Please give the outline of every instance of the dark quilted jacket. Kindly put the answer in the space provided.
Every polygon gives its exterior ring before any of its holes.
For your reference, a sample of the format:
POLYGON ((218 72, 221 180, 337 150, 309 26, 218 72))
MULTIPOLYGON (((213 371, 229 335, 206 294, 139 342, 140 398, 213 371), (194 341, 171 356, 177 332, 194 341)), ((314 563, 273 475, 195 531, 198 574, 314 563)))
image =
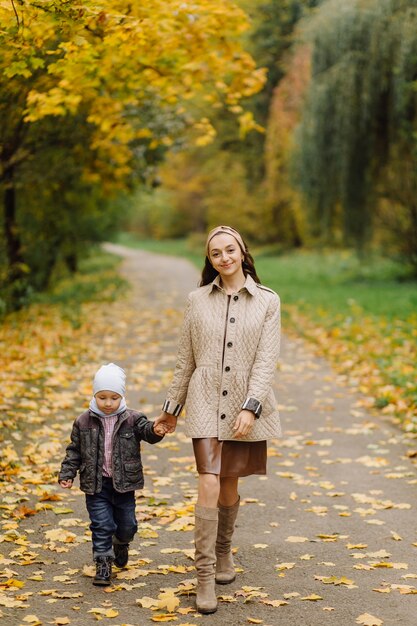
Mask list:
MULTIPOLYGON (((80 474, 80 489, 88 494, 100 493, 102 486, 102 471, 104 456, 104 429, 100 418, 91 411, 86 411, 77 418, 73 425, 70 444, 66 447, 66 455, 62 463, 58 481, 74 479, 78 470, 80 474)), ((144 480, 140 449, 140 440, 150 443, 157 443, 163 438, 153 432, 153 422, 149 421, 144 414, 127 408, 116 423, 113 436, 113 483, 115 488, 119 493, 140 489, 144 486, 144 480)))

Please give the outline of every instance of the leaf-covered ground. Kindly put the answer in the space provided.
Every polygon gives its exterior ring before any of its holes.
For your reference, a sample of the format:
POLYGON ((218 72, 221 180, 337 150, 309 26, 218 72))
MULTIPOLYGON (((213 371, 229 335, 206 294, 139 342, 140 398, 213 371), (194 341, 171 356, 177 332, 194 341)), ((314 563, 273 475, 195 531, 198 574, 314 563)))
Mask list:
POLYGON ((128 371, 128 405, 145 410, 150 417, 157 415, 174 364, 177 335, 185 294, 197 284, 197 272, 184 261, 137 251, 124 251, 124 273, 134 287, 114 303, 84 305, 85 323, 76 329, 65 323, 54 309, 35 309, 2 337, 2 399, 0 574, 0 607, 2 623, 8 626, 46 624, 87 626, 98 621, 115 626, 172 622, 178 626, 232 624, 331 624, 372 626, 415 623, 417 586, 417 528, 415 520, 417 442, 414 435, 398 431, 390 422, 367 413, 362 395, 356 395, 345 376, 338 376, 299 339, 285 339, 276 384, 284 430, 283 438, 269 443, 269 475, 241 480, 242 505, 234 541, 238 577, 232 585, 218 587, 219 611, 209 618, 198 615, 194 610, 193 507, 196 496, 196 479, 191 446, 181 429, 158 445, 144 447, 147 488, 136 498, 140 531, 132 547, 128 568, 117 570, 112 587, 105 589, 92 587, 91 546, 83 494, 76 488, 67 493, 56 485, 56 476, 74 417, 83 410, 89 399, 92 375, 102 362, 117 361, 128 371))
POLYGON ((404 430, 416 432, 417 426, 417 318, 414 314, 406 319, 388 319, 355 311, 353 316, 327 314, 319 319, 303 314, 296 305, 289 307, 291 323, 294 330, 313 342, 330 361, 337 371, 344 376, 347 383, 357 389, 364 397, 362 405, 370 410, 376 409, 395 420, 404 430))

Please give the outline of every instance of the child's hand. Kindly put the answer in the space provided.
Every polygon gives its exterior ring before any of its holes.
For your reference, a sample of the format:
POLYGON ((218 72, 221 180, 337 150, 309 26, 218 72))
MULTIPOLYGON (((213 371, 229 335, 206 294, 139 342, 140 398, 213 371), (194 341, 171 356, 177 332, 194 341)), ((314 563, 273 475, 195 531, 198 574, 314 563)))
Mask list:
POLYGON ((163 436, 168 432, 167 429, 166 425, 163 423, 155 424, 154 422, 153 427, 153 432, 159 436, 163 436))
POLYGON ((158 426, 163 426, 165 430, 163 431, 166 433, 172 433, 175 431, 177 422, 177 417, 171 414, 169 414, 163 411, 155 420, 154 424, 154 428, 158 426))
POLYGON ((71 489, 71 488, 73 484, 73 480, 72 479, 69 479, 65 480, 59 481, 59 483, 62 488, 66 488, 71 489))

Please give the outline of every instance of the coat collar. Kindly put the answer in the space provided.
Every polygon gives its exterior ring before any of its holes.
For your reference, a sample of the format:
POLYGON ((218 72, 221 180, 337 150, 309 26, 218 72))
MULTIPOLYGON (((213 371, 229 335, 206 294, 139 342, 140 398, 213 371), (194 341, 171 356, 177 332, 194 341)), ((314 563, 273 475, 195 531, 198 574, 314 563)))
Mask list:
MULTIPOLYGON (((257 285, 253 278, 248 274, 242 289, 246 289, 249 294, 253 296, 257 295, 257 285)), ((217 275, 215 279, 210 283, 209 293, 212 293, 215 286, 219 290, 223 291, 223 289, 220 285, 220 275, 217 275)))

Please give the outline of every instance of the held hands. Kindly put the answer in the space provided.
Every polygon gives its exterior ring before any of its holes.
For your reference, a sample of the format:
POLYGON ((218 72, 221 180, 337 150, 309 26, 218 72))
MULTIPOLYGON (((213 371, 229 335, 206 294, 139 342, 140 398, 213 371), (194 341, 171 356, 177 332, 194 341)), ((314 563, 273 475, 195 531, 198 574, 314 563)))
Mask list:
POLYGON ((234 437, 237 439, 244 437, 248 435, 254 423, 255 419, 254 413, 248 410, 242 410, 239 414, 233 427, 234 433, 234 437))
POLYGON ((155 429, 162 427, 164 430, 163 434, 168 433, 172 433, 175 431, 177 422, 177 417, 163 411, 154 421, 154 429, 157 434, 161 434, 155 429))
POLYGON ((63 488, 71 489, 73 484, 73 480, 72 479, 69 479, 65 480, 59 481, 60 486, 63 488))
MULTIPOLYGON (((248 436, 255 420, 255 416, 252 411, 242 410, 239 414, 234 425, 234 437, 237 439, 248 436)), ((172 433, 175 431, 177 422, 177 417, 163 411, 154 421, 154 432, 159 435, 162 436, 167 433, 172 433)))
POLYGON ((153 425, 153 430, 155 434, 162 437, 168 432, 166 424, 162 422, 157 424, 155 421, 153 425))

